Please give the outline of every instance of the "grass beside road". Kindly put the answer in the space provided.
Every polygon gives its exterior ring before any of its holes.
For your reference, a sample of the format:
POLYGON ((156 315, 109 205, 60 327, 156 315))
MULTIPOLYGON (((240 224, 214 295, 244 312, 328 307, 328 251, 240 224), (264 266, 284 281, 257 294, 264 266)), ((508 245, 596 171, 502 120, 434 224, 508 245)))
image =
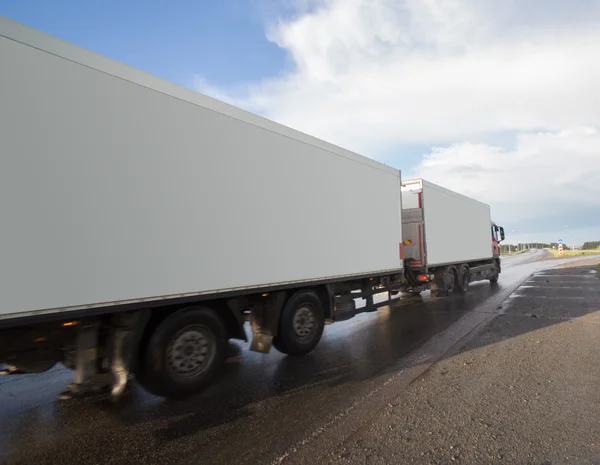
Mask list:
POLYGON ((568 250, 564 250, 561 256, 558 251, 554 249, 544 249, 552 254, 554 258, 564 258, 583 257, 600 255, 600 250, 582 250, 576 251, 568 250))

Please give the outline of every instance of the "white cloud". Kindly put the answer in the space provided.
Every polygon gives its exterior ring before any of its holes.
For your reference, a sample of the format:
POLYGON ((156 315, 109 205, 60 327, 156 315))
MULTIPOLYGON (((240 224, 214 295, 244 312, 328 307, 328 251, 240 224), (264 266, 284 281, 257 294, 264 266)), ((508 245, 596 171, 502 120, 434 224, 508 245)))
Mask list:
POLYGON ((376 154, 380 146, 404 142, 436 142, 457 140, 488 132, 539 129, 559 130, 572 125, 600 125, 600 114, 589 100, 600 102, 600 91, 596 83, 600 80, 600 31, 583 19, 590 13, 581 10, 580 27, 565 26, 551 18, 526 29, 520 15, 529 14, 534 17, 544 5, 532 9, 512 3, 514 10, 498 6, 498 2, 455 0, 330 0, 319 10, 271 25, 267 36, 288 52, 296 67, 286 75, 251 86, 248 101, 268 117, 340 144, 376 154))
POLYGON ((390 157, 391 147, 401 151, 410 145, 438 146, 419 168, 422 175, 439 176, 441 167, 454 175, 445 177, 444 184, 505 206, 502 214, 526 220, 534 208, 545 215, 561 202, 581 200, 574 183, 584 187, 584 204, 600 200, 600 183, 582 178, 584 172, 598 174, 600 163, 598 136, 577 128, 600 128, 600 20, 600 1, 476 0, 285 0, 286 12, 295 5, 295 13, 270 22, 266 36, 285 50, 294 66, 281 75, 256 83, 246 83, 235 99, 203 82, 203 91, 313 135, 389 163, 405 170, 412 169, 401 156, 390 157), (500 133, 517 139, 517 148, 495 147, 490 141, 500 133), (501 191, 492 193, 478 187, 490 185, 501 191), (509 188, 513 180, 527 185, 509 188), (546 192, 550 183, 554 192, 546 192))
POLYGON ((598 228, 600 216, 600 134, 594 128, 582 127, 554 133, 539 133, 519 136, 514 151, 482 144, 460 143, 447 147, 434 148, 424 159, 417 171, 426 179, 490 204, 493 208, 493 215, 498 221, 540 240, 556 240, 556 236, 569 232, 575 242, 585 240, 578 231, 598 228))

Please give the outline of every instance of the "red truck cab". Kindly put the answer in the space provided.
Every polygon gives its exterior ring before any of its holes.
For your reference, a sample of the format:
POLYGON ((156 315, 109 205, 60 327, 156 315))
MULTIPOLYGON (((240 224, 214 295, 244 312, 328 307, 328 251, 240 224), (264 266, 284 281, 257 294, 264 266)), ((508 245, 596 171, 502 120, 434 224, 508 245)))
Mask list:
POLYGON ((492 246, 493 254, 494 258, 500 258, 500 244, 505 238, 504 228, 500 226, 496 225, 496 223, 492 221, 491 223, 492 241, 492 246))

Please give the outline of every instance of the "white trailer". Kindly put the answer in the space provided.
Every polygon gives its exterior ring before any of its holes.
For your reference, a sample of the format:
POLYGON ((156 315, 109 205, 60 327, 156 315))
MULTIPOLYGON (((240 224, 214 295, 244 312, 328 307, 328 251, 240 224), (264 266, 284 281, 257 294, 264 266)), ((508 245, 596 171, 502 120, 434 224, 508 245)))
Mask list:
POLYGON ((147 390, 166 397, 190 394, 208 383, 224 357, 227 338, 246 338, 244 320, 251 319, 253 350, 268 352, 272 344, 282 352, 301 356, 316 347, 325 324, 355 315, 354 296, 368 299, 363 311, 375 310, 371 295, 403 286, 401 196, 399 171, 367 158, 144 73, 9 20, 0 17, 0 207, 2 222, 0 258, 0 362, 6 365, 5 373, 41 372, 60 362, 75 370, 75 378, 65 397, 108 388, 114 396, 122 394, 129 373, 133 373, 147 390), (357 220, 362 214, 383 210, 374 222, 357 220))
POLYGON ((403 252, 408 283, 407 289, 408 293, 417 293, 430 288, 433 294, 439 296, 447 295, 457 291, 462 293, 466 292, 471 282, 488 279, 492 282, 497 282, 501 271, 499 243, 504 239, 504 230, 491 221, 490 206, 419 178, 402 182, 403 226, 403 252))

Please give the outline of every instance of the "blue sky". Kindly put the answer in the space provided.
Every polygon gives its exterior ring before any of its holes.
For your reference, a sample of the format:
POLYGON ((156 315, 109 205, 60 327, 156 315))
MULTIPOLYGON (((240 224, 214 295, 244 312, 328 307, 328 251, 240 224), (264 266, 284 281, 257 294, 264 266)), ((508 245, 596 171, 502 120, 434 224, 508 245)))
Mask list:
POLYGON ((200 74, 210 81, 226 87, 241 81, 253 81, 278 73, 284 65, 285 55, 281 49, 266 39, 259 8, 250 0, 229 0, 209 1, 179 0, 175 2, 160 2, 136 0, 119 1, 55 0, 3 0, 0 4, 0 14, 19 22, 181 85, 190 86, 195 75, 200 74))

